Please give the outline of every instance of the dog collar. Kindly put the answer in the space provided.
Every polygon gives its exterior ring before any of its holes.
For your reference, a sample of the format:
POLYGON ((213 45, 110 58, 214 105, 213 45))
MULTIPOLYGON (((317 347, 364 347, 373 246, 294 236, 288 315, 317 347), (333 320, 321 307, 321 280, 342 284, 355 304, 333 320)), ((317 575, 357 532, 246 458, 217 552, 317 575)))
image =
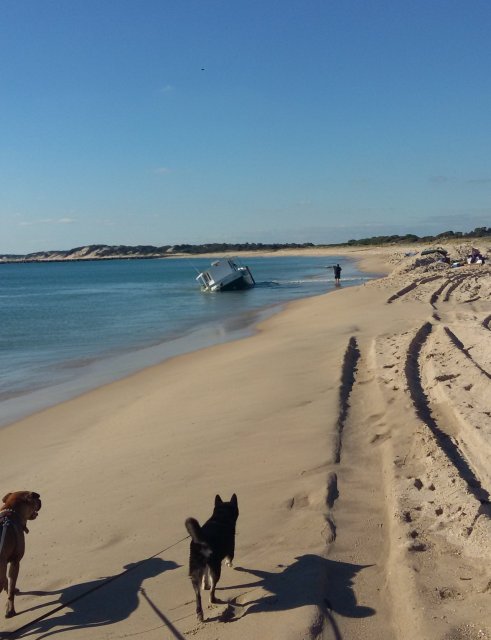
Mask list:
POLYGON ((0 512, 0 519, 7 523, 10 522, 15 525, 17 526, 22 523, 21 522, 20 518, 16 511, 13 509, 8 508, 1 511, 0 512))

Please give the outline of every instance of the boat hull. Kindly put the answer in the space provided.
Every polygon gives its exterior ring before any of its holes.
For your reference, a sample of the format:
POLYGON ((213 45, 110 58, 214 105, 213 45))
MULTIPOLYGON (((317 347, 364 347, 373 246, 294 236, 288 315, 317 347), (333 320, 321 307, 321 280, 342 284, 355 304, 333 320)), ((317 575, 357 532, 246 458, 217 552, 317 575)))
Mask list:
POLYGON ((253 287, 254 283, 246 276, 240 276, 240 277, 230 282, 223 284, 219 285, 216 290, 225 291, 233 291, 249 289, 253 287))

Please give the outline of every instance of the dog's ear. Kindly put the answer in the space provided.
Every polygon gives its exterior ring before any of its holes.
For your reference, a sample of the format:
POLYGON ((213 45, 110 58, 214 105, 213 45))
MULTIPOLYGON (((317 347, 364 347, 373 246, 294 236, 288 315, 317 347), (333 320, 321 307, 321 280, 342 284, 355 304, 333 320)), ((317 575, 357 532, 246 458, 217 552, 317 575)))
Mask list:
POLYGON ((232 504, 232 505, 236 506, 238 505, 238 501, 237 496, 234 492, 230 501, 232 504))
POLYGON ((27 496, 30 501, 37 500, 39 500, 41 495, 35 492, 29 492, 28 496, 27 496))
POLYGON ((7 493, 3 498, 2 497, 3 503, 6 503, 9 497, 10 495, 11 497, 11 492, 7 493))
POLYGON ((217 494, 215 498, 215 506, 217 506, 223 503, 223 501, 220 496, 220 495, 217 494))

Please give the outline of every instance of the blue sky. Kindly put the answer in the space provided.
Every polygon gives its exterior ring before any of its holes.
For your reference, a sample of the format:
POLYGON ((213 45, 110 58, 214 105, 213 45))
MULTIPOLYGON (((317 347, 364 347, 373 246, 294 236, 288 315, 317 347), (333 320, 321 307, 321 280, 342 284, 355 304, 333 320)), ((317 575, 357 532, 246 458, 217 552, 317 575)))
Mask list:
POLYGON ((491 225, 491 4, 486 0, 103 0, 2 0, 0 10, 0 253, 22 253, 45 249, 66 249, 90 243, 159 245, 189 242, 337 242, 359 237, 395 233, 432 233, 491 225))

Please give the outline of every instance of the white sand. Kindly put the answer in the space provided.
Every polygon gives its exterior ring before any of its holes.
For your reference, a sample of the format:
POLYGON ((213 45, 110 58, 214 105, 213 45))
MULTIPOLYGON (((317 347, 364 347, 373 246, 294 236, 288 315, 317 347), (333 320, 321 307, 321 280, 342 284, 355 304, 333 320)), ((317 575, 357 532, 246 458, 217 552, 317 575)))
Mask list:
POLYGON ((195 636, 204 640, 332 638, 381 639, 455 639, 491 637, 491 531, 489 515, 491 424, 489 401, 491 366, 490 323, 491 268, 472 266, 455 269, 433 264, 418 265, 399 248, 350 250, 369 271, 393 271, 387 278, 290 304, 285 311, 264 322, 256 336, 175 358, 32 416, 0 431, 2 491, 32 489, 42 494, 43 510, 30 527, 16 601, 18 616, 3 623, 3 630, 15 630, 127 569, 127 573, 27 628, 20 637, 40 638, 54 633, 65 638, 172 638, 195 636), (211 513, 215 493, 227 498, 236 491, 240 509, 234 570, 224 567, 217 595, 229 603, 205 610, 206 623, 198 624, 194 611, 194 595, 187 574, 188 543, 183 522, 190 515, 203 522, 211 513), (337 474, 337 492, 331 481, 337 474))

